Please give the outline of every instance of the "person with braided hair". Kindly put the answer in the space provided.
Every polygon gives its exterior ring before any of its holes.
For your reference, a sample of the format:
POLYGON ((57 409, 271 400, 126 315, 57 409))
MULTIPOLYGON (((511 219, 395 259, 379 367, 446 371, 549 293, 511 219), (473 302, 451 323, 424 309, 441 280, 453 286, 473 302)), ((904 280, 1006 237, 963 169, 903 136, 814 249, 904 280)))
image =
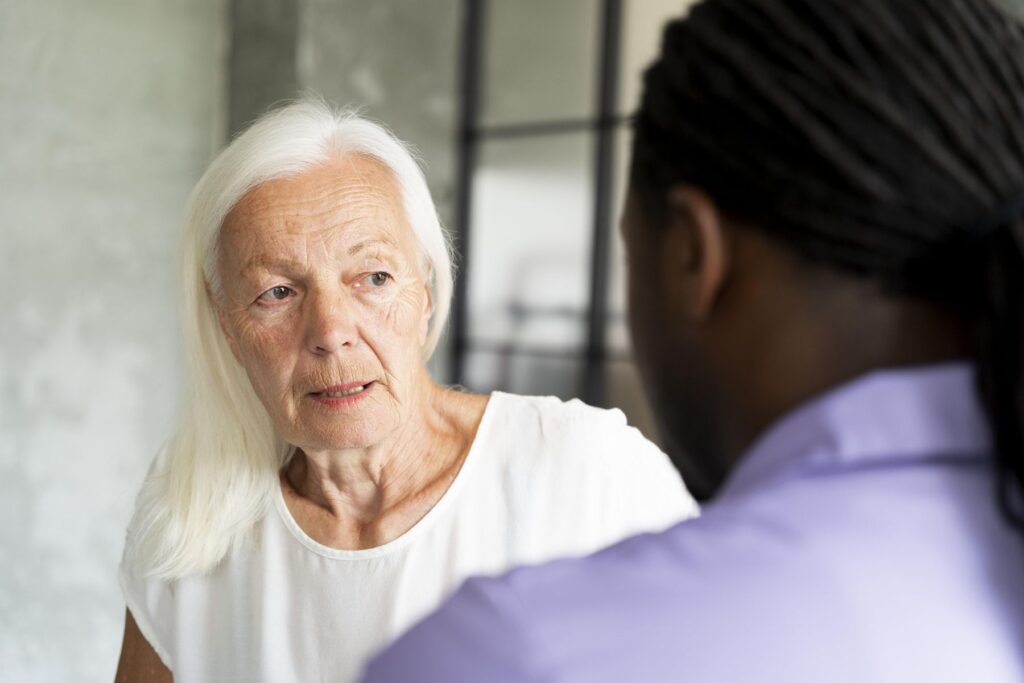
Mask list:
POLYGON ((707 502, 699 519, 623 542, 592 556, 513 571, 500 578, 472 579, 447 603, 370 664, 366 681, 610 682, 633 681, 987 681, 1024 681, 1024 256, 1024 22, 995 0, 706 0, 666 27, 659 57, 647 71, 635 128, 630 190, 622 226, 629 254, 631 323, 637 355, 669 452, 694 494, 707 502))

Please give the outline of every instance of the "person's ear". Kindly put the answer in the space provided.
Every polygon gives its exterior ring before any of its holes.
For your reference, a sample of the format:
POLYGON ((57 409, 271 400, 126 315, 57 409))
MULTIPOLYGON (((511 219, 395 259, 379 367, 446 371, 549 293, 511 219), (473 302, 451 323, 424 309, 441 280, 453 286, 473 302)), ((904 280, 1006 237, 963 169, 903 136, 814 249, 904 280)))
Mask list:
POLYGON ((668 280, 664 285, 682 295, 680 303, 687 317, 694 320, 705 320, 712 314, 728 275, 729 259, 729 247, 721 213, 712 199, 707 193, 693 186, 683 185, 671 189, 668 196, 668 218, 661 251, 662 266, 661 271, 668 280))

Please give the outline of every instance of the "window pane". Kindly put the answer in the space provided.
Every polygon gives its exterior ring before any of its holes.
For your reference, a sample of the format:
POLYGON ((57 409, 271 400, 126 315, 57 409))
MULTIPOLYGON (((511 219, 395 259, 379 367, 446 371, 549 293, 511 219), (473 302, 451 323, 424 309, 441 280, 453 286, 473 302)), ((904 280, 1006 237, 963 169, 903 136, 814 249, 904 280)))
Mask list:
POLYGON ((485 393, 496 390, 525 395, 554 395, 566 400, 580 396, 582 388, 582 361, 574 358, 554 358, 521 354, 471 350, 466 357, 465 385, 471 390, 485 393))
POLYGON ((684 15, 691 5, 695 4, 695 0, 625 0, 623 8, 622 46, 619 97, 619 112, 625 114, 630 114, 638 107, 641 90, 641 81, 643 72, 656 57, 660 48, 662 30, 667 21, 684 15))
POLYGON ((494 140, 481 144, 479 161, 473 182, 473 207, 468 268, 469 336, 472 341, 561 349, 581 349, 585 336, 591 232, 591 181, 592 133, 576 133, 515 140, 494 140))
POLYGON ((492 0, 486 4, 484 44, 485 48, 481 108, 483 125, 515 124, 530 121, 590 117, 594 106, 599 34, 598 0, 492 0))

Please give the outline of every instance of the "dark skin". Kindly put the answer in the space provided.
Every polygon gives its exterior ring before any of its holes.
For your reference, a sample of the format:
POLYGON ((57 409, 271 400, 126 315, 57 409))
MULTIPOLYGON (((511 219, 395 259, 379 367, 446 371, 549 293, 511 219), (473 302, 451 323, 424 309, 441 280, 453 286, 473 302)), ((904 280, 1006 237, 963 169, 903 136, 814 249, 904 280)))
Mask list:
POLYGON ((969 356, 968 330, 962 320, 927 302, 887 295, 872 281, 808 263, 783 243, 770 238, 765 232, 726 216, 706 193, 692 186, 672 187, 665 199, 665 210, 655 224, 634 192, 629 197, 622 225, 630 262, 630 318, 639 364, 658 419, 665 446, 695 496, 702 501, 714 496, 751 443, 780 417, 819 394, 872 370, 930 364, 969 356))

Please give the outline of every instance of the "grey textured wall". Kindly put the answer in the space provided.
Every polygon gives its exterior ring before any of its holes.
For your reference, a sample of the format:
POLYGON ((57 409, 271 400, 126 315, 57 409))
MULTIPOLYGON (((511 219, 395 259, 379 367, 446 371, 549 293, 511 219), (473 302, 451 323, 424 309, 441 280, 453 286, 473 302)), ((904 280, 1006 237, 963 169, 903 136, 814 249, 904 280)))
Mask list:
POLYGON ((0 325, 0 680, 11 681, 112 681, 120 641, 124 607, 116 580, 116 568, 135 491, 156 448, 168 433, 179 391, 172 263, 185 197, 222 136, 226 13, 222 0, 0 0, 0 291, 6 293, 0 325))
POLYGON ((299 13, 298 80, 301 87, 321 93, 336 104, 358 106, 365 114, 384 123, 401 138, 418 148, 433 194, 443 213, 449 213, 454 191, 455 133, 457 102, 457 64, 459 44, 459 0, 373 0, 301 0, 299 13))
POLYGON ((298 35, 298 9, 301 0, 230 0, 230 54, 227 78, 228 84, 229 131, 233 134, 239 132, 266 110, 281 100, 291 98, 298 92, 296 63, 298 35))

